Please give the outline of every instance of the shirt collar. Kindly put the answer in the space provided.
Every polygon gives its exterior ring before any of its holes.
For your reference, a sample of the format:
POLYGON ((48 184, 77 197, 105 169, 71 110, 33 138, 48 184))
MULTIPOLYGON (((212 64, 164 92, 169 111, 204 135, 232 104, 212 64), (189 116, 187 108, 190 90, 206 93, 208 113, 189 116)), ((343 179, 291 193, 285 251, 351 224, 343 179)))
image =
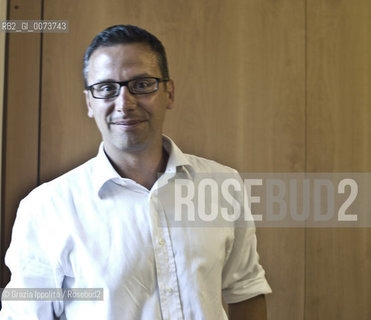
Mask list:
POLYGON ((120 176, 116 170, 115 170, 107 156, 104 150, 104 143, 102 142, 99 147, 98 153, 93 164, 92 173, 92 180, 94 189, 97 194, 101 197, 101 190, 106 182, 116 178, 120 178, 120 176))
POLYGON ((163 136, 163 148, 165 149, 169 156, 168 161, 165 172, 170 173, 175 173, 182 169, 187 168, 191 168, 191 164, 186 156, 170 138, 164 135, 163 136))
MULTIPOLYGON (((94 189, 96 193, 100 196, 102 195, 102 190, 105 184, 109 181, 115 179, 123 179, 114 168, 111 163, 106 154, 104 150, 104 143, 102 142, 99 147, 99 150, 94 162, 92 170, 92 180, 94 189)), ((162 141, 163 139, 163 146, 169 156, 168 161, 165 172, 168 173, 176 173, 184 169, 187 173, 193 173, 193 170, 191 164, 185 155, 171 139, 163 134, 162 141)))

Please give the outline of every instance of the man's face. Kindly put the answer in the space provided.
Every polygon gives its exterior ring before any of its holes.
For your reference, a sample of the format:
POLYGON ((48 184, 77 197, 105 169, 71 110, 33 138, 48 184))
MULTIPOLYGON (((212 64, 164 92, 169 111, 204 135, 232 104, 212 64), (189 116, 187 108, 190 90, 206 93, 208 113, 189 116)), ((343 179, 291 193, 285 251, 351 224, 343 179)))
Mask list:
MULTIPOLYGON (((85 90, 86 99, 89 117, 94 118, 103 138, 105 149, 108 154, 112 152, 135 152, 153 147, 157 144, 161 143, 162 127, 165 116, 166 110, 173 108, 174 88, 173 83, 170 81, 166 83, 160 82, 158 91, 149 94, 135 95, 131 94, 126 86, 121 87, 119 96, 111 99, 95 99, 89 91, 85 90)), ((141 77, 153 77, 162 78, 156 55, 148 45, 137 43, 98 48, 89 58, 87 80, 88 85, 106 81, 125 81, 141 77)))

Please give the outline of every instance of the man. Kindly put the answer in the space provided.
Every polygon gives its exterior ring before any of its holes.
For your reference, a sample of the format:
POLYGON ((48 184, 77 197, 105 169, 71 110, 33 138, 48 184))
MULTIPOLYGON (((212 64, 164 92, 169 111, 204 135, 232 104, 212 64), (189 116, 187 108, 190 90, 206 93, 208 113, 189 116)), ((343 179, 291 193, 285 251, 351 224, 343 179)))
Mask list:
POLYGON ((150 33, 138 27, 127 25, 110 27, 95 37, 84 56, 85 95, 89 117, 94 118, 103 138, 97 157, 62 176, 37 188, 21 202, 14 227, 11 244, 6 256, 6 262, 12 272, 12 279, 6 288, 103 288, 103 300, 78 301, 71 299, 44 301, 9 301, 3 297, 3 308, 0 319, 51 319, 55 316, 70 319, 228 319, 221 304, 222 296, 229 305, 230 319, 266 319, 265 294, 271 292, 257 259, 255 228, 172 226, 170 222, 176 211, 161 194, 170 195, 176 184, 176 174, 191 180, 199 173, 214 175, 223 171, 235 176, 235 171, 212 161, 182 153, 170 139, 161 134, 166 111, 174 107, 174 83, 169 77, 165 51, 160 41, 150 33))

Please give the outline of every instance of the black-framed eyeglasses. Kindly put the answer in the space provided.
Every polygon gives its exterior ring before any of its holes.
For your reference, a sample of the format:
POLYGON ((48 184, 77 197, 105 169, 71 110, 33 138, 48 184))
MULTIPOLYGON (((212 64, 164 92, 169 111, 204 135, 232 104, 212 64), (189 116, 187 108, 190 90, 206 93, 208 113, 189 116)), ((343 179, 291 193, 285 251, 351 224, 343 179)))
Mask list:
POLYGON ((113 98, 119 96, 120 92, 122 86, 126 86, 131 94, 136 95, 145 94, 149 94, 154 92, 158 90, 159 84, 161 82, 166 82, 170 79, 164 79, 153 77, 145 77, 119 82, 108 81, 110 82, 102 82, 91 85, 85 88, 91 92, 93 97, 97 99, 108 99, 113 98))

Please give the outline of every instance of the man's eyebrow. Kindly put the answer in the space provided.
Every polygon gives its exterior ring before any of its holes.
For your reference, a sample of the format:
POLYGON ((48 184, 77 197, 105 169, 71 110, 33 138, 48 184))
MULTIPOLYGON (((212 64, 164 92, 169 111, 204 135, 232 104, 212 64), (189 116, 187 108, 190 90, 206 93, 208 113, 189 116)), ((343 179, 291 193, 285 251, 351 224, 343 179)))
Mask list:
POLYGON ((137 75, 130 79, 129 80, 141 78, 146 77, 152 77, 154 76, 148 73, 143 73, 138 75, 137 75))
MULTIPOLYGON (((147 73, 141 73, 143 74, 139 74, 129 79, 123 81, 128 81, 142 78, 147 77, 157 77, 147 73)), ((104 83, 121 82, 116 79, 109 78, 107 79, 100 79, 95 81, 94 84, 104 83)))
POLYGON ((113 79, 99 79, 101 80, 97 80, 93 83, 95 84, 109 82, 107 83, 112 82, 117 82, 117 80, 113 79))

